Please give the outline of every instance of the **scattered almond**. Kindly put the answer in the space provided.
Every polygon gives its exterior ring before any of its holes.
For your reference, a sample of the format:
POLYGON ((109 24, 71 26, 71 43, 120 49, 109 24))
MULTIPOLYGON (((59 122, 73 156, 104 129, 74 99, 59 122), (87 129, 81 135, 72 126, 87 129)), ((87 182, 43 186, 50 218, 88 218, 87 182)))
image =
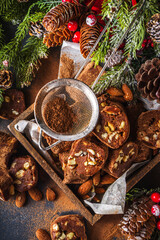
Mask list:
POLYGON ((106 190, 102 187, 99 187, 95 188, 95 193, 100 194, 106 193, 105 192, 106 190))
POLYGON ((26 193, 24 192, 20 193, 19 192, 16 196, 16 200, 15 203, 18 208, 20 208, 25 204, 26 200, 26 193))
POLYGON ((42 199, 42 195, 41 191, 37 188, 33 187, 35 188, 30 188, 32 189, 28 190, 28 192, 31 198, 35 201, 40 201, 42 199))
POLYGON ((133 94, 129 87, 125 84, 122 85, 122 90, 124 94, 124 96, 123 96, 126 101, 132 101, 133 99, 133 94))
POLYGON ((93 177, 93 182, 94 186, 98 186, 100 182, 100 171, 96 173, 93 177))
POLYGON ((46 197, 48 201, 54 201, 56 197, 56 195, 54 191, 50 188, 48 187, 46 191, 46 197))
POLYGON ((49 234, 46 230, 40 229, 39 228, 36 232, 36 236, 38 239, 39 240, 51 240, 51 238, 49 234))
POLYGON ((91 190, 92 186, 92 179, 90 179, 81 185, 80 186, 78 189, 78 193, 81 195, 85 195, 91 190))
POLYGON ((105 175, 101 178, 101 180, 100 185, 104 185, 111 184, 117 179, 113 177, 108 174, 107 174, 105 175))
POLYGON ((123 96, 123 94, 122 90, 119 89, 114 87, 111 87, 107 89, 107 93, 112 96, 123 96))

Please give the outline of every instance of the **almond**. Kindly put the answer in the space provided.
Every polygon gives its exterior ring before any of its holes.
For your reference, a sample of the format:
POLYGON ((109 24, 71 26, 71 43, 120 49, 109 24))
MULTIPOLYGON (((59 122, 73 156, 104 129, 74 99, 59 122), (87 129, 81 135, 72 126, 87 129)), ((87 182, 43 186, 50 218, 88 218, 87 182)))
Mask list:
POLYGON ((89 179, 89 180, 82 184, 78 189, 78 193, 81 195, 85 195, 91 190, 92 186, 92 179, 89 179))
POLYGON ((100 182, 100 171, 96 173, 93 177, 93 182, 94 186, 98 186, 100 182))
POLYGON ((111 87, 107 89, 107 93, 112 96, 118 96, 116 97, 120 96, 123 96, 123 94, 122 90, 118 89, 114 87, 111 87))
POLYGON ((98 187, 95 189, 95 193, 100 194, 106 193, 105 192, 106 190, 102 187, 98 187))
POLYGON ((132 101, 133 99, 133 94, 129 87, 125 84, 122 85, 122 90, 124 94, 124 96, 123 96, 126 101, 132 101))
POLYGON ((36 236, 38 239, 39 240, 51 240, 51 238, 48 232, 42 229, 38 229, 36 232, 36 236))
POLYGON ((104 175, 101 179, 100 185, 105 185, 112 184, 116 179, 108 174, 104 175))
POLYGON ((42 198, 42 194, 40 190, 34 187, 35 188, 30 188, 32 189, 28 190, 28 192, 31 198, 35 201, 40 201, 42 198))
POLYGON ((20 208, 25 204, 26 200, 26 193, 24 192, 20 193, 17 194, 15 203, 18 208, 20 208))
POLYGON ((46 191, 46 197, 48 201, 54 201, 56 197, 56 195, 54 191, 50 188, 48 187, 46 191))

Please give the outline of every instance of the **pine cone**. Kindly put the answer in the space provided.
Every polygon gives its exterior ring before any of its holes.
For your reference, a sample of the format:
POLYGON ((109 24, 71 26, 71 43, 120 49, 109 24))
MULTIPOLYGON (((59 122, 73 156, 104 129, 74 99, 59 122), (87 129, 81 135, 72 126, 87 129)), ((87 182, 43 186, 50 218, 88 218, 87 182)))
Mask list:
POLYGON ((158 14, 153 15, 147 25, 147 31, 151 37, 153 41, 159 44, 160 42, 160 13, 156 13, 158 14))
MULTIPOLYGON (((110 68, 114 66, 119 64, 123 59, 123 54, 122 50, 118 50, 110 59, 108 63, 107 67, 110 68)), ((107 55, 105 57, 106 62, 110 56, 112 52, 112 50, 108 50, 107 55)))
POLYGON ((45 30, 42 24, 38 21, 39 22, 33 23, 31 23, 31 26, 29 30, 29 34, 30 36, 34 36, 40 38, 42 38, 44 34, 45 30))
POLYGON ((156 222, 155 218, 152 214, 151 212, 152 202, 149 197, 143 197, 141 198, 132 204, 132 205, 127 211, 124 215, 119 225, 121 233, 126 236, 128 240, 137 240, 135 239, 143 240, 149 240, 156 226, 156 222))
POLYGON ((9 89, 12 85, 12 72, 4 69, 0 71, 0 88, 2 88, 9 89))
POLYGON ((68 2, 64 2, 53 8, 47 13, 43 19, 42 23, 46 30, 50 32, 52 32, 56 29, 60 27, 71 20, 80 16, 84 10, 85 8, 84 6, 68 2))
POLYGON ((52 32, 49 32, 44 35, 43 42, 48 48, 57 46, 62 44, 63 42, 63 40, 68 40, 73 37, 74 33, 72 31, 68 30, 67 25, 67 23, 64 25, 52 32))
POLYGON ((135 77, 138 83, 137 82, 137 87, 138 89, 141 93, 143 97, 149 99, 149 100, 153 100, 157 99, 160 100, 160 59, 156 58, 155 58, 151 60, 147 60, 143 65, 142 63, 141 67, 135 77))
POLYGON ((100 34, 100 26, 98 22, 93 26, 90 26, 88 25, 84 22, 82 25, 81 29, 80 30, 80 49, 81 53, 85 59, 87 57, 90 51, 94 45, 100 34))

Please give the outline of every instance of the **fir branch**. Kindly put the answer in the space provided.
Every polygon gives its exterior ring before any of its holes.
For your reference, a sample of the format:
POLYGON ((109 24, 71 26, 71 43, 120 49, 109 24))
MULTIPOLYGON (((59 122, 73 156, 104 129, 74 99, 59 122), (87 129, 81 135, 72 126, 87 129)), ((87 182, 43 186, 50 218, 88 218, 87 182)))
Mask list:
POLYGON ((4 90, 2 89, 0 89, 0 108, 4 100, 3 94, 4 90))
POLYGON ((138 188, 134 188, 129 191, 126 195, 126 201, 128 202, 132 202, 136 199, 144 195, 150 196, 151 194, 155 192, 159 192, 160 194, 160 187, 157 188, 148 190, 144 188, 142 189, 138 188))
POLYGON ((0 23, 0 50, 3 45, 4 43, 4 36, 2 26, 0 23))
POLYGON ((1 15, 10 8, 12 4, 13 4, 15 0, 1 0, 0 7, 0 15, 1 15))
POLYGON ((37 37, 30 37, 27 41, 26 45, 25 45, 16 59, 16 64, 15 68, 17 84, 17 87, 21 87, 28 86, 30 85, 34 74, 34 70, 38 70, 40 64, 39 63, 39 59, 48 57, 47 56, 48 48, 44 45, 42 39, 38 39, 37 37))

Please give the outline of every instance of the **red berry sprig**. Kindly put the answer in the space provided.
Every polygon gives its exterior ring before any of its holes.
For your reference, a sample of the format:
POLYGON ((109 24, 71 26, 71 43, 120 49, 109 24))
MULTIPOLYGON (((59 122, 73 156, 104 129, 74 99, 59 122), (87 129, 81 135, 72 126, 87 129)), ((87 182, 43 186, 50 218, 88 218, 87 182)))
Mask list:
POLYGON ((160 206, 158 205, 153 205, 151 209, 152 214, 157 217, 160 215, 160 206))
POLYGON ((93 26, 97 23, 97 19, 95 15, 91 14, 87 16, 86 20, 86 24, 89 26, 93 26))
POLYGON ((160 201, 160 194, 158 192, 154 192, 153 194, 152 192, 151 199, 152 201, 156 203, 159 203, 160 201))
POLYGON ((80 39, 80 32, 78 31, 76 32, 75 32, 73 37, 72 40, 73 42, 78 43, 80 39))
MULTIPOLYGON (((151 211, 153 215, 160 218, 160 205, 156 204, 152 206, 151 211)), ((160 203, 160 193, 156 192, 155 192, 151 194, 151 200, 155 203, 160 203)), ((160 231, 160 221, 158 221, 157 223, 157 227, 160 231)))
POLYGON ((157 227, 160 231, 160 221, 158 221, 157 223, 157 227))
POLYGON ((71 31, 75 32, 76 31, 78 27, 78 23, 75 21, 71 21, 69 22, 68 23, 68 29, 71 31))
POLYGON ((72 0, 62 0, 62 2, 68 2, 72 3, 72 0))

